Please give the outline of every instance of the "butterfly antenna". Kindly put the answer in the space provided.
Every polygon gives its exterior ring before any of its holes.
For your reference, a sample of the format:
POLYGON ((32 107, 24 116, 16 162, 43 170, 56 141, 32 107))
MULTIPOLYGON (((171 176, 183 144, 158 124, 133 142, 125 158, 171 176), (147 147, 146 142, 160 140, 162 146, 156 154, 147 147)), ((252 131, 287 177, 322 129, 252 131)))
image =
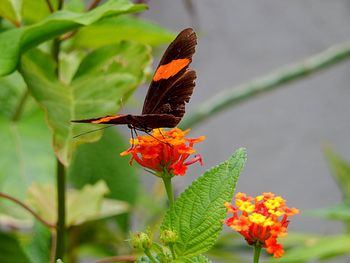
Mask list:
POLYGON ((162 131, 159 127, 158 130, 159 132, 163 138, 164 139, 166 139, 163 133, 162 132, 162 131))
POLYGON ((77 135, 73 136, 73 138, 76 138, 81 136, 87 134, 101 130, 112 127, 112 126, 116 126, 114 125, 109 125, 107 126, 93 130, 82 133, 77 135))
MULTIPOLYGON (((159 132, 165 141, 166 138, 164 134, 163 134, 161 129, 159 127, 158 131, 159 129, 159 132)), ((167 142, 161 141, 162 142, 166 144, 172 148, 173 148, 173 146, 167 142)))
MULTIPOLYGON (((145 131, 146 135, 147 133, 148 135, 162 143, 166 144, 172 148, 174 147, 169 143, 165 141, 161 140, 158 138, 157 138, 149 132, 145 131)), ((161 134, 164 140, 165 139, 166 139, 164 135, 161 133, 161 134)))

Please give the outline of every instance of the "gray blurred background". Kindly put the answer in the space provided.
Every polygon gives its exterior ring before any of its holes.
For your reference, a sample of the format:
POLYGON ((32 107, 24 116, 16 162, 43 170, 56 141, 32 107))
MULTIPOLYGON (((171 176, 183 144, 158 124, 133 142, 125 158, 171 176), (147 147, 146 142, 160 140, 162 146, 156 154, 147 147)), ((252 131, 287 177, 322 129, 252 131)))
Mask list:
MULTIPOLYGON (((306 210, 330 206, 341 201, 341 194, 332 178, 321 148, 322 144, 329 144, 346 159, 350 160, 350 142, 349 138, 350 126, 350 62, 347 62, 254 99, 219 114, 205 123, 192 130, 191 136, 206 135, 207 139, 197 147, 204 160, 204 166, 193 165, 185 178, 178 178, 174 180, 177 192, 181 192, 188 184, 208 168, 226 159, 237 147, 246 147, 248 151, 248 163, 238 182, 237 190, 253 195, 266 191, 272 191, 285 197, 288 205, 300 208, 302 212, 306 210)), ((240 84, 268 73, 288 64, 296 62, 322 51, 335 44, 350 40, 350 2, 345 0, 323 0, 291 1, 269 0, 260 1, 206 0, 192 0, 194 13, 189 13, 185 0, 150 0, 150 9, 142 15, 176 32, 186 27, 193 26, 200 37, 192 66, 197 70, 198 80, 191 102, 187 107, 187 115, 201 103, 223 90, 231 89, 240 84)), ((295 231, 326 234, 342 233, 342 224, 309 217, 305 215, 295 217, 289 228, 295 231)))

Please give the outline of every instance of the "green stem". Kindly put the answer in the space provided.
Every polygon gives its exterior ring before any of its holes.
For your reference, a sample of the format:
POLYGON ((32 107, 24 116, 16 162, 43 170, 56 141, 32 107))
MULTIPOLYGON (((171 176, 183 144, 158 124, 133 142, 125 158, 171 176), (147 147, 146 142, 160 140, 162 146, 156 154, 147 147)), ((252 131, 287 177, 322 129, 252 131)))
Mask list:
POLYGON ((151 261, 151 262, 156 263, 158 263, 156 259, 154 258, 149 249, 145 249, 144 252, 151 261))
POLYGON ((181 128, 193 127, 197 125, 218 113, 226 109, 237 105, 242 102, 281 87, 288 83, 310 76, 332 66, 337 64, 350 58, 350 42, 335 46, 295 64, 288 66, 257 79, 229 90, 223 91, 200 105, 195 111, 188 115, 189 117, 184 119, 181 124, 181 128))
POLYGON ((14 122, 18 121, 22 113, 26 102, 28 97, 29 97, 29 92, 28 87, 25 92, 23 94, 19 101, 17 106, 11 118, 11 121, 14 122))
POLYGON ((128 255, 124 256, 115 256, 102 259, 99 260, 94 263, 103 263, 120 262, 133 262, 137 261, 137 257, 132 255, 128 255))
POLYGON ((58 218, 57 225, 57 237, 56 256, 56 260, 59 259, 63 259, 65 251, 65 235, 66 231, 65 226, 65 218, 66 214, 65 207, 65 172, 63 164, 58 160, 57 161, 57 204, 58 202, 57 211, 58 218))
POLYGON ((53 7, 50 0, 46 0, 47 5, 50 12, 51 13, 55 12, 54 11, 53 7))
POLYGON ((47 221, 43 218, 27 205, 18 199, 7 194, 0 192, 0 197, 3 198, 7 199, 15 203, 23 208, 33 215, 35 218, 48 227, 53 229, 57 226, 47 221))
MULTIPOLYGON (((54 38, 51 49, 51 53, 53 58, 56 63, 56 68, 55 72, 58 79, 59 79, 59 57, 60 51, 61 41, 58 36, 57 38, 54 38)), ((57 5, 57 11, 61 10, 63 8, 63 4, 64 0, 58 0, 57 5)))
POLYGON ((55 38, 53 41, 52 46, 52 51, 51 49, 52 56, 55 62, 56 62, 56 66, 55 73, 58 79, 59 79, 59 55, 60 51, 61 41, 59 38, 55 38))
POLYGON ((172 256, 173 260, 177 259, 176 258, 176 254, 174 249, 174 245, 173 244, 169 244, 169 246, 172 256))
POLYGON ((58 0, 58 3, 57 10, 61 10, 63 7, 64 0, 58 0))
POLYGON ((169 203, 169 207, 172 208, 174 205, 174 197, 172 185, 171 181, 171 177, 169 176, 166 176, 162 177, 166 191, 169 203))
POLYGON ((87 9, 88 11, 93 9, 98 6, 98 4, 102 1, 100 0, 92 0, 87 9))
POLYGON ((254 248, 254 256, 253 263, 258 263, 259 261, 260 254, 261 252, 261 248, 262 248, 260 244, 259 243, 255 243, 254 248))

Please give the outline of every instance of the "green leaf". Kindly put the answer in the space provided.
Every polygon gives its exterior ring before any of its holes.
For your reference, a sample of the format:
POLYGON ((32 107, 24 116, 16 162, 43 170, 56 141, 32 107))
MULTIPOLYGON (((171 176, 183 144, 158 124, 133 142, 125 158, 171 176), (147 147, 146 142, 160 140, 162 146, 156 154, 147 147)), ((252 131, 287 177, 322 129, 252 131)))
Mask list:
POLYGON ((124 100, 129 97, 139 84, 143 82, 149 64, 151 60, 150 51, 148 47, 139 43, 122 42, 116 45, 101 48, 89 54, 82 62, 70 85, 61 82, 56 78, 54 63, 50 56, 38 50, 32 50, 25 55, 22 60, 22 74, 32 94, 47 114, 47 119, 49 126, 53 132, 53 145, 56 156, 66 167, 70 162, 75 146, 85 142, 93 142, 100 138, 101 132, 90 133, 72 140, 74 136, 93 129, 93 125, 71 123, 71 120, 83 119, 114 114, 119 110, 124 100))
POLYGON ((346 161, 337 154, 329 147, 325 147, 324 152, 333 175, 337 182, 339 187, 342 191, 344 198, 350 200, 350 163, 346 161))
POLYGON ((25 27, 9 30, 0 34, 0 76, 8 74, 15 70, 21 54, 29 49, 34 47, 46 41, 65 33, 76 29, 82 26, 89 25, 98 21, 103 18, 129 13, 141 11, 145 9, 145 5, 137 5, 133 4, 127 0, 111 0, 86 13, 76 13, 66 10, 58 11, 47 17, 41 22, 25 27))
MULTIPOLYGON (((109 186, 110 192, 106 197, 128 202, 130 205, 134 204, 138 196, 139 182, 139 178, 137 173, 137 169, 129 165, 129 158, 125 157, 121 157, 119 153, 128 147, 125 142, 125 139, 114 130, 108 128, 101 139, 97 143, 80 145, 75 153, 72 164, 68 172, 70 181, 74 187, 81 188, 86 184, 93 184, 100 180, 104 180, 107 184, 109 186)), ((125 231, 128 231, 128 215, 120 215, 119 222, 125 231)))
MULTIPOLYGON (((211 263, 211 261, 204 256, 202 255, 197 255, 199 256, 189 257, 182 257, 171 261, 173 263, 211 263)), ((153 262, 146 256, 144 256, 139 259, 138 259, 137 263, 149 263, 153 262)), ((159 255, 155 257, 158 263, 159 262, 170 262, 170 261, 162 260, 160 256, 159 255)))
MULTIPOLYGON (((44 1, 32 1, 24 0, 22 6, 22 17, 26 24, 36 23, 42 20, 51 14, 51 12, 48 7, 46 0, 44 1)), ((57 0, 50 0, 51 3, 55 10, 56 8, 57 10, 57 0)))
POLYGON ((24 253, 19 243, 15 237, 9 234, 2 232, 0 232, 0 247, 1 263, 18 263, 16 262, 25 263, 30 263, 30 262, 24 253))
POLYGON ((105 19, 97 23, 80 29, 73 39, 74 46, 82 48, 95 48, 111 44, 117 43, 122 40, 131 40, 150 45, 158 45, 168 43, 174 39, 175 35, 162 27, 149 21, 132 16, 122 16, 120 17, 116 17, 105 19))
POLYGON ((77 12, 83 12, 85 9, 86 1, 82 0, 68 0, 70 1, 65 1, 64 8, 64 9, 77 12))
POLYGON ((57 258, 56 263, 62 263, 64 262, 60 259, 58 259, 57 258))
POLYGON ((88 221, 96 220, 105 218, 113 216, 119 214, 127 212, 129 208, 128 204, 124 202, 115 200, 107 199, 103 199, 103 196, 107 194, 109 190, 105 182, 101 181, 92 186, 88 185, 84 186, 81 190, 68 192, 67 203, 67 225, 78 225, 88 221), (85 201, 89 200, 89 202, 85 201))
POLYGON ((318 260, 323 259, 327 259, 338 256, 348 254, 350 253, 350 236, 339 235, 337 236, 328 236, 306 240, 304 244, 299 243, 300 246, 293 249, 287 250, 285 254, 282 258, 269 260, 268 262, 274 263, 297 262, 306 262, 318 260))
POLYGON ((26 91, 26 86, 21 76, 17 71, 12 74, 4 77, 0 77, 0 115, 10 118, 13 116, 21 98, 26 91))
POLYGON ((60 54, 59 69, 59 74, 60 74, 59 78, 62 83, 71 83, 72 80, 81 62, 85 57, 86 56, 86 52, 82 50, 77 50, 77 49, 68 53, 66 52, 61 52, 60 54))
POLYGON ((315 216, 322 217, 333 220, 337 220, 348 221, 350 222, 350 202, 349 200, 342 203, 335 205, 331 206, 333 207, 324 208, 313 210, 309 212, 310 214, 315 216))
POLYGON ((24 250, 31 262, 36 263, 46 263, 50 261, 50 252, 51 234, 50 230, 40 222, 36 221, 35 222, 32 229, 32 230, 30 234, 30 239, 28 243, 21 244, 24 248, 24 250))
POLYGON ((173 263, 211 263, 211 261, 204 256, 203 255, 199 255, 194 257, 188 258, 179 258, 173 261, 173 263))
MULTIPOLYGON (((66 223, 67 227, 75 225, 79 225, 85 222, 104 218, 127 212, 129 207, 127 203, 120 201, 108 199, 104 199, 103 196, 109 191, 106 185, 102 180, 93 185, 86 185, 82 190, 76 190, 72 189, 67 192, 66 204, 67 216, 66 223)), ((52 223, 57 221, 56 195, 53 185, 41 185, 35 184, 29 188, 28 199, 30 203, 43 218, 52 223)))
MULTIPOLYGON (((150 63, 151 59, 151 51, 149 47, 145 45, 133 42, 125 41, 121 41, 114 45, 105 46, 95 50, 83 59, 76 73, 73 78, 73 80, 79 80, 84 77, 89 79, 98 77, 101 74, 131 74, 136 77, 139 81, 144 79, 145 69, 150 63)), ((86 82, 86 79, 82 80, 86 82)))
MULTIPOLYGON (((38 111, 33 111, 23 116, 21 122, 15 123, 0 117, 0 139, 1 143, 0 152, 0 191, 11 195, 12 196, 23 200, 28 187, 34 182, 45 183, 49 183, 54 182, 55 160, 53 152, 50 143, 50 134, 48 129, 45 124, 42 112, 38 111)), ((3 213, 8 217, 10 215, 18 219, 33 219, 30 215, 19 206, 2 199, 0 202, 0 214, 3 213)))
POLYGON ((169 210, 166 215, 161 228, 164 230, 169 229, 176 232, 179 238, 175 246, 175 250, 179 256, 195 256, 208 250, 214 245, 221 230, 223 221, 227 214, 224 203, 231 200, 234 192, 236 183, 240 173, 246 161, 246 153, 245 149, 239 149, 226 161, 210 169, 195 181, 180 196, 176 201, 173 209, 169 210))
POLYGON ((20 13, 21 13, 22 0, 1 0, 0 3, 0 17, 3 17, 8 20, 12 23, 17 26, 19 26, 21 22, 21 17, 20 13))

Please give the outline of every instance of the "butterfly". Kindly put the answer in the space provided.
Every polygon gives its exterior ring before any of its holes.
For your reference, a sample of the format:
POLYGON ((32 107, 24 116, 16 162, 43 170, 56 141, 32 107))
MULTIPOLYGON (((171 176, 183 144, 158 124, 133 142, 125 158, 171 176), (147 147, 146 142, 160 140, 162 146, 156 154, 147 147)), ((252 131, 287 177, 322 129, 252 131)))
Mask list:
POLYGON ((130 129, 142 131, 148 133, 153 129, 158 128, 171 128, 176 126, 181 120, 185 113, 185 104, 188 103, 195 87, 196 72, 188 67, 192 61, 192 57, 195 52, 195 47, 197 43, 197 38, 195 33, 192 28, 188 28, 181 31, 172 43, 168 47, 165 52, 156 69, 143 104, 142 115, 124 114, 79 120, 74 120, 71 122, 83 123, 104 124, 127 125, 130 129))

